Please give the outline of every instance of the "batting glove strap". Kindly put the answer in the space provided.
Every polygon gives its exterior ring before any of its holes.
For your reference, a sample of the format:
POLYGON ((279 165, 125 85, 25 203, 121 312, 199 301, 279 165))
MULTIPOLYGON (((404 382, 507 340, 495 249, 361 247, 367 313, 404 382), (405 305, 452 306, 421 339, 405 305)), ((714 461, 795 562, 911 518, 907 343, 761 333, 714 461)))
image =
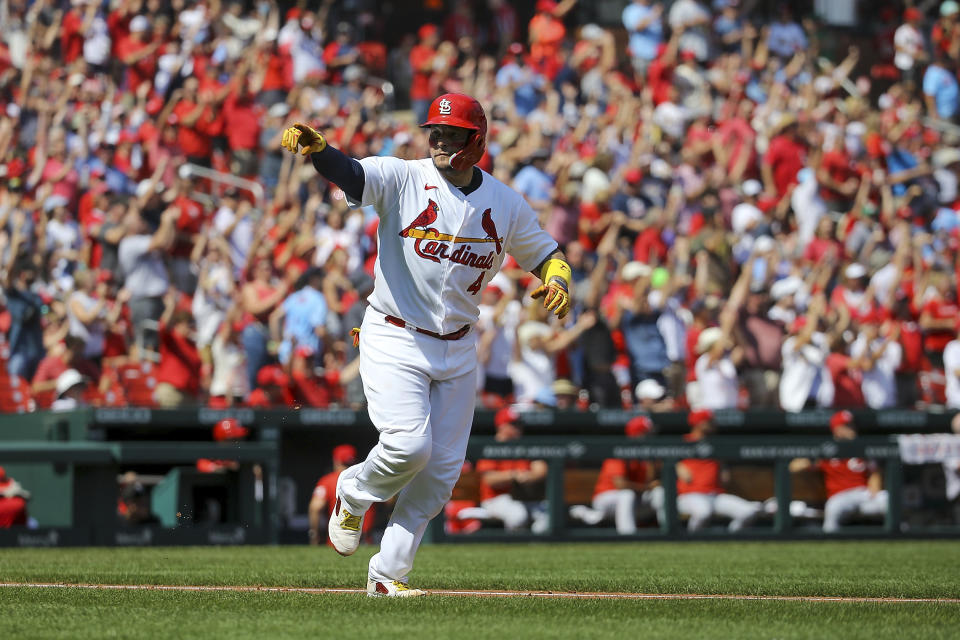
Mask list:
POLYGON ((299 152, 304 156, 314 153, 322 152, 326 147, 327 143, 323 135, 311 127, 301 123, 296 123, 284 131, 281 141, 281 147, 295 154, 298 152, 298 146, 302 147, 299 152))

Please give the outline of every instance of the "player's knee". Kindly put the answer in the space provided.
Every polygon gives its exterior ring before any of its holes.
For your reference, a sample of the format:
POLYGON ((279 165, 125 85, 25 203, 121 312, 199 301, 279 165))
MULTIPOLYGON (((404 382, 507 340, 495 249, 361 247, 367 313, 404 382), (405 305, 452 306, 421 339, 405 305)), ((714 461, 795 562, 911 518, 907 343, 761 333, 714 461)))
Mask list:
POLYGON ((393 438, 381 437, 381 445, 384 456, 388 461, 390 465, 399 471, 410 472, 417 472, 427 465, 430 459, 432 448, 431 438, 427 437, 399 437, 393 438))

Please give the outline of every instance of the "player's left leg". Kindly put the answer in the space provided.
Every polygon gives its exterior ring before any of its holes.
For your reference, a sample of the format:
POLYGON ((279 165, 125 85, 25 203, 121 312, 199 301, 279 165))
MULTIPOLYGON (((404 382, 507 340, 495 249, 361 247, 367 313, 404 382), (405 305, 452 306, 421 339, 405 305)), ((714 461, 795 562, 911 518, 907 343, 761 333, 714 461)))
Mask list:
POLYGON ((888 509, 889 497, 887 490, 882 490, 868 497, 860 504, 859 509, 860 514, 867 516, 877 516, 886 514, 888 509))
POLYGON ((432 438, 431 456, 428 462, 400 493, 381 543, 381 551, 370 560, 369 573, 372 580, 397 580, 404 583, 412 569, 415 555, 429 521, 439 513, 450 498, 461 471, 472 424, 475 399, 476 375, 473 368, 453 379, 432 381, 430 393, 430 431, 432 438))
POLYGON ((716 513, 730 518, 730 522, 728 526, 728 530, 733 531, 737 531, 747 525, 761 513, 764 505, 760 502, 746 500, 738 496, 724 493, 725 494, 718 494, 714 503, 714 508, 716 513))

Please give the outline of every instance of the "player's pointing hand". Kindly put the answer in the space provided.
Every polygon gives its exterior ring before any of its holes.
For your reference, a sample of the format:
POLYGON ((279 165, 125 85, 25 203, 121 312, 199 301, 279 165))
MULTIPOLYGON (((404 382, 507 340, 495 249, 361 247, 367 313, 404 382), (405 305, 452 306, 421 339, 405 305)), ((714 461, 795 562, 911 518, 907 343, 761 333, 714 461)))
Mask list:
POLYGON ((292 153, 296 154, 298 150, 298 145, 301 146, 300 153, 304 156, 322 151, 326 148, 327 143, 323 135, 308 125, 300 123, 296 123, 284 131, 281 141, 281 146, 292 153))

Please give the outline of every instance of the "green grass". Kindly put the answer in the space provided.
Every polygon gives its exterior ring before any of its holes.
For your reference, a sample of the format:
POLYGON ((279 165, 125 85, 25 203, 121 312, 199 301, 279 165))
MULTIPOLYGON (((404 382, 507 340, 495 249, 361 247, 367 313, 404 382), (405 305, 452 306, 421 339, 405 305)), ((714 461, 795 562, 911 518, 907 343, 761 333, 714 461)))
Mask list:
MULTIPOLYGON (((506 638, 878 638, 954 638, 960 621, 960 603, 839 603, 835 602, 571 600, 567 599, 431 597, 414 601, 383 601, 350 594, 117 591, 0 588, 0 638, 218 637, 249 638, 407 637, 506 638)), ((431 589, 511 589, 530 590, 960 598, 960 542, 927 541, 919 542, 672 543, 424 546, 411 584, 431 589)), ((328 548, 284 547, 39 549, 0 549, 0 581, 25 582, 362 587, 371 549, 363 548, 353 558, 341 558, 328 548)))

